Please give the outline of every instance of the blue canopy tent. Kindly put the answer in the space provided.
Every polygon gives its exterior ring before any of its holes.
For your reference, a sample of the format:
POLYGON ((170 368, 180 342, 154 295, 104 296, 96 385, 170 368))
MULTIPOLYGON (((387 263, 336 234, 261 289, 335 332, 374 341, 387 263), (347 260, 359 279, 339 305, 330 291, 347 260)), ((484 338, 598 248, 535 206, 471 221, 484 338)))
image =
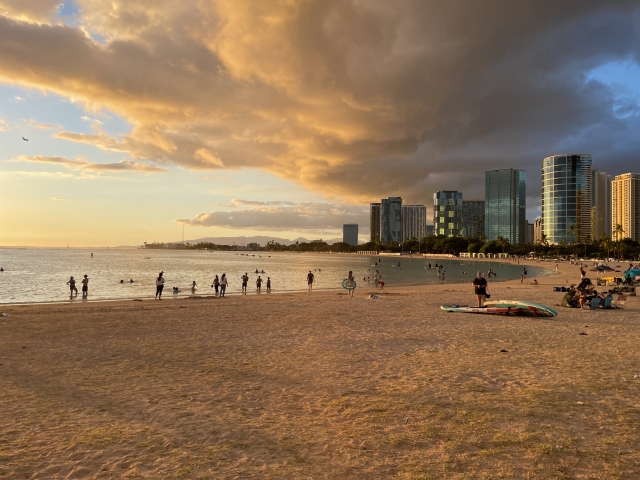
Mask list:
POLYGON ((640 275, 640 269, 631 269, 626 271, 625 271, 623 275, 625 280, 630 279, 632 279, 631 280, 640 275))

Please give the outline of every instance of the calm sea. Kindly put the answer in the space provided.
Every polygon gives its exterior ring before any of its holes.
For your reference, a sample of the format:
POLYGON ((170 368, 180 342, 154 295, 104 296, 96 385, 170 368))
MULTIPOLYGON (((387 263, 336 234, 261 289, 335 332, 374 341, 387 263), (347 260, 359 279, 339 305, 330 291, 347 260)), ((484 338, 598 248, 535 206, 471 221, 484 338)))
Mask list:
MULTIPOLYGON (((487 272, 490 268, 498 273, 497 280, 519 279, 524 267, 516 265, 492 262, 470 262, 460 258, 448 260, 385 256, 377 257, 329 254, 251 253, 161 250, 123 249, 55 249, 1 248, 0 253, 0 265, 5 271, 0 274, 0 303, 23 303, 69 301, 69 290, 66 284, 72 274, 76 278, 78 290, 84 273, 89 276, 89 300, 148 298, 155 295, 155 279, 159 271, 164 271, 166 280, 163 297, 172 298, 172 286, 178 286, 184 295, 189 295, 191 282, 195 280, 198 286, 196 294, 209 295, 213 293, 211 286, 214 276, 226 273, 229 280, 228 294, 238 294, 241 289, 241 275, 248 272, 250 278, 248 292, 255 293, 256 268, 264 280, 271 278, 273 292, 298 291, 307 289, 306 277, 309 270, 313 271, 316 279, 313 289, 338 289, 350 269, 361 286, 365 276, 370 277, 373 286, 373 273, 378 268, 386 285, 411 284, 438 284, 437 269, 427 269, 429 263, 443 265, 447 283, 471 282, 477 270, 487 272), (374 265, 381 258, 380 265, 374 265)), ((550 270, 528 266, 529 278, 551 274, 550 270)))

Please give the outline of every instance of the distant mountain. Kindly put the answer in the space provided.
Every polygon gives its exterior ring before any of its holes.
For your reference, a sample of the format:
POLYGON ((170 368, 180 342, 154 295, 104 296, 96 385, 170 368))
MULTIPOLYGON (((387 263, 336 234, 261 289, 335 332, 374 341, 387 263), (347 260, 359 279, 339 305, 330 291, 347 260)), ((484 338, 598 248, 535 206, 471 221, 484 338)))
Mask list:
MULTIPOLYGON (((293 240, 267 236, 251 236, 239 237, 208 237, 186 240, 184 241, 192 244, 196 244, 201 242, 208 243, 212 243, 220 245, 247 245, 250 243, 256 243, 264 247, 269 241, 273 241, 282 245, 286 245, 288 246, 296 243, 296 241, 300 243, 306 243, 318 238, 308 239, 303 237, 299 237, 293 240)), ((330 245, 342 241, 342 238, 336 238, 332 239, 321 239, 330 245)), ((176 241, 172 243, 180 243, 180 241, 176 241)))

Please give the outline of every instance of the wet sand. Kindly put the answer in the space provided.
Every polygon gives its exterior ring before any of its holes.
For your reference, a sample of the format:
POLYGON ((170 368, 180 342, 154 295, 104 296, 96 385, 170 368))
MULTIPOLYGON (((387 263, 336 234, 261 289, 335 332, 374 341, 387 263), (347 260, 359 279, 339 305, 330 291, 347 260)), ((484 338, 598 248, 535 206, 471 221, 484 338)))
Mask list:
POLYGON ((446 313, 438 307, 447 303, 473 304, 475 299, 470 284, 421 287, 359 287, 353 300, 344 291, 152 301, 2 306, 12 316, 0 318, 0 478, 434 478, 640 478, 640 301, 629 296, 625 310, 585 311, 557 307, 563 294, 551 292, 551 286, 580 279, 576 267, 561 265, 561 274, 542 278, 538 286, 510 282, 490 284, 492 299, 520 299, 546 304, 560 311, 556 320, 446 313), (367 300, 368 293, 380 294, 381 300, 367 300))

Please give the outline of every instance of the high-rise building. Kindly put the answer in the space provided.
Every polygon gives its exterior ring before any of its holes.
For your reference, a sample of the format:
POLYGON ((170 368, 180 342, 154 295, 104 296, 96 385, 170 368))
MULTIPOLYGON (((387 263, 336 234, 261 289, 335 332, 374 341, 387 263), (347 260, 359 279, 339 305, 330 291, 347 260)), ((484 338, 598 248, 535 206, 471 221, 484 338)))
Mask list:
POLYGON ((414 239, 419 241, 426 236, 426 206, 422 205, 402 205, 402 235, 403 241, 414 239))
POLYGON ((523 244, 525 240, 526 218, 526 172, 521 170, 507 169, 485 171, 485 235, 487 241, 492 241, 502 237, 506 239, 512 244, 523 244))
POLYGON ((544 159, 542 166, 542 228, 547 240, 551 244, 560 244, 564 239, 567 243, 578 242, 588 242, 591 237, 591 218, 592 178, 591 173, 592 159, 590 154, 565 154, 551 156, 544 159))
POLYGON ((370 203, 370 241, 376 243, 380 242, 380 225, 381 207, 381 203, 370 203))
POLYGON ((426 236, 433 236, 434 234, 434 225, 427 225, 426 228, 426 236))
POLYGON ((448 237, 461 235, 462 225, 462 193, 455 191, 439 191, 434 194, 434 233, 437 235, 444 235, 448 237))
POLYGON ((358 224, 343 224, 343 242, 353 246, 358 246, 358 224))
POLYGON ((402 243, 402 197, 389 197, 381 200, 381 212, 380 221, 381 241, 385 243, 390 242, 402 243))
POLYGON ((537 218, 534 222, 534 243, 538 243, 542 241, 542 220, 541 218, 537 218))
POLYGON ((637 241, 640 240, 640 174, 625 173, 627 174, 617 175, 612 183, 612 232, 614 240, 619 240, 625 238, 630 238, 637 241), (618 228, 621 227, 622 231, 618 228))
POLYGON ((479 238, 485 235, 485 201, 467 201, 463 200, 462 205, 462 224, 461 235, 470 238, 479 238))
POLYGON ((591 222, 591 239, 595 241, 600 239, 602 235, 611 238, 611 220, 612 206, 611 201, 612 197, 611 186, 611 177, 604 172, 599 172, 595 169, 592 169, 591 222))
POLYGON ((529 245, 534 243, 534 224, 528 221, 526 222, 525 237, 525 244, 529 245))

